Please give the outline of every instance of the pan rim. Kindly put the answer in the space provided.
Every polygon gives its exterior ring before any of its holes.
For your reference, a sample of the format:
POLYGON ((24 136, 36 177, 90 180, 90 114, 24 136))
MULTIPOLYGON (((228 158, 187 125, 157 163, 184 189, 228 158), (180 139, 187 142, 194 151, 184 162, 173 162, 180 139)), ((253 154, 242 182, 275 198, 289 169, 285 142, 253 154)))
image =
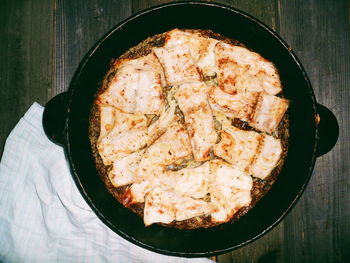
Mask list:
MULTIPOLYGON (((271 224, 258 234, 251 238, 239 244, 214 251, 198 252, 186 252, 176 251, 154 247, 132 237, 118 228, 104 216, 100 210, 95 206, 93 201, 88 195, 78 175, 71 152, 71 147, 69 135, 69 127, 65 135, 67 144, 66 146, 67 158, 69 161, 74 181, 83 197, 101 221, 120 236, 134 244, 149 250, 159 253, 171 256, 186 257, 208 257, 226 253, 244 246, 260 238, 281 222, 286 215, 290 212, 301 196, 310 180, 315 163, 318 132, 318 127, 316 124, 315 129, 315 140, 313 152, 305 179, 302 186, 289 205, 279 217, 271 224)), ((242 16, 256 24, 260 27, 265 30, 277 40, 289 54, 302 74, 308 89, 312 103, 312 109, 315 116, 316 114, 316 98, 309 79, 304 69, 299 60, 293 51, 279 35, 262 22, 254 17, 240 10, 221 4, 196 1, 180 1, 158 5, 139 12, 122 21, 118 24, 110 29, 106 34, 99 39, 87 53, 82 60, 74 74, 68 89, 69 96, 68 105, 71 105, 74 89, 89 59, 93 56, 103 43, 117 31, 121 29, 126 24, 148 13, 156 11, 160 9, 183 5, 184 6, 197 5, 218 8, 227 10, 237 15, 242 16)), ((67 125, 69 126, 70 110, 68 111, 67 125)))

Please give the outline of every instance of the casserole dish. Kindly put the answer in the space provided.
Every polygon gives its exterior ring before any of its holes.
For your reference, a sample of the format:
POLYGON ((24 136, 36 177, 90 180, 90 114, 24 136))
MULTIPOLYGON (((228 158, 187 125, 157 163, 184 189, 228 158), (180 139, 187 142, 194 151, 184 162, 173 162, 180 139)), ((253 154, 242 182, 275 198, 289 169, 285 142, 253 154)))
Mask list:
POLYGON ((137 245, 159 253, 176 256, 197 257, 210 256, 228 252, 244 245, 258 238, 280 222, 300 197, 306 186, 312 173, 316 157, 326 153, 335 145, 338 137, 338 125, 335 117, 327 108, 316 103, 314 94, 306 74, 299 61, 291 50, 273 31, 254 18, 238 10, 217 4, 201 2, 177 2, 151 8, 135 15, 116 26, 96 43, 83 59, 72 80, 68 91, 58 95, 46 104, 43 119, 44 129, 48 137, 65 148, 75 182, 80 192, 97 216, 110 228, 121 236, 137 245), (228 223, 208 229, 182 230, 153 225, 145 228, 141 219, 118 203, 105 187, 97 174, 88 136, 89 116, 96 91, 109 68, 111 59, 118 57, 131 47, 150 36, 167 31, 174 28, 208 29, 230 38, 235 39, 274 63, 279 71, 285 97, 292 102, 288 111, 289 121, 289 148, 282 170, 272 188, 248 213, 235 223, 228 223))

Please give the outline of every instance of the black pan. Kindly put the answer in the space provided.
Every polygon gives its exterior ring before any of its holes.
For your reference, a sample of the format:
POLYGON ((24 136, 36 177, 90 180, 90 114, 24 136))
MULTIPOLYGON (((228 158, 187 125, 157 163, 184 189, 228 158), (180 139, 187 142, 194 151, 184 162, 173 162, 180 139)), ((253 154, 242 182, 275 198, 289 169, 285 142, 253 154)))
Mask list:
POLYGON ((315 97, 308 78, 298 59, 278 35, 258 20, 238 10, 229 7, 211 3, 191 2, 179 2, 158 6, 139 13, 122 22, 105 35, 86 55, 79 66, 72 80, 68 91, 58 95, 46 105, 43 120, 44 128, 48 137, 65 148, 70 164, 73 177, 80 192, 97 216, 111 229, 119 235, 135 244, 150 250, 168 255, 192 257, 210 256, 228 252, 238 248, 260 237, 275 226, 290 210, 302 194, 311 176, 316 157, 328 152, 336 143, 339 129, 335 116, 326 108, 316 103, 315 97), (117 57, 149 36, 167 31, 174 28, 209 29, 230 38, 236 39, 274 63, 280 72, 285 97, 292 101, 289 109, 290 125, 290 140, 288 153, 283 169, 273 187, 263 199, 259 201, 253 209, 235 223, 229 223, 209 229, 187 230, 173 229, 155 225, 145 228, 141 219, 118 203, 107 190, 97 174, 88 139, 88 120, 95 93, 108 69, 111 59, 117 57), (321 120, 318 124, 318 114, 321 120))

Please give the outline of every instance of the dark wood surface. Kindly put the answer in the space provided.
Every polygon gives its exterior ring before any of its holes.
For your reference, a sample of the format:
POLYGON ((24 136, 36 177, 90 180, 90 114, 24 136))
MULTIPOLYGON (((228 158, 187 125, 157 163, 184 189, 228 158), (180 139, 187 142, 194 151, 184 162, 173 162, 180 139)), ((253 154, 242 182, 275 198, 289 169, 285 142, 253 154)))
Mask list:
MULTIPOLYGON (((303 196, 287 217, 276 227, 260 239, 240 249, 216 258, 217 262, 350 262, 350 145, 349 141, 350 119, 350 47, 349 2, 344 0, 310 0, 306 1, 268 0, 218 0, 218 2, 240 9, 258 18, 278 32, 296 53, 304 66, 312 83, 318 102, 330 108, 338 119, 340 126, 340 135, 338 143, 331 152, 317 159, 313 175, 303 196)), ((0 156, 8 135, 20 118, 34 101, 44 104, 53 96, 67 89, 72 76, 80 61, 89 48, 110 28, 134 13, 157 4, 170 1, 142 0, 89 0, 72 0, 22 1, 6 0, 1 3, 0 14, 0 156)))

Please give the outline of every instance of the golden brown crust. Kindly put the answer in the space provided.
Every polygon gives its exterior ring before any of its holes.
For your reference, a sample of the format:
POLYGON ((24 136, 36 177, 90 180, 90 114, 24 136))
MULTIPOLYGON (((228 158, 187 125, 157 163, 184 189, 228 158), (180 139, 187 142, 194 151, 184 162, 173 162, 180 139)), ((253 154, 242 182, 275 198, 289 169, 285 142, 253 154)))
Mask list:
MULTIPOLYGON (((254 178, 253 187, 251 191, 252 201, 249 206, 241 208, 228 223, 232 223, 236 221, 250 210, 271 188, 282 168, 284 160, 286 156, 288 148, 289 129, 288 114, 286 113, 277 129, 277 138, 281 139, 283 150, 282 158, 279 164, 265 180, 254 178)), ((98 105, 96 101, 92 106, 89 124, 89 137, 97 172, 111 194, 122 204, 126 193, 130 186, 113 187, 107 173, 112 167, 104 165, 97 149, 97 142, 100 132, 100 113, 98 105)), ((101 85, 96 94, 96 98, 107 89, 109 83, 114 76, 121 60, 126 59, 132 59, 148 55, 153 47, 160 47, 164 45, 166 32, 148 38, 140 43, 136 46, 131 48, 119 58, 111 61, 111 66, 104 78, 101 85)), ((213 227, 222 224, 211 222, 211 216, 200 216, 181 221, 174 221, 168 224, 160 223, 161 226, 172 227, 180 229, 192 229, 213 227)), ((209 30, 187 30, 185 31, 199 33, 203 36, 217 39, 229 44, 244 46, 237 41, 225 37, 209 30)), ((143 219, 143 215, 144 203, 137 203, 127 207, 143 219)), ((258 131, 251 127, 245 122, 235 119, 232 123, 232 125, 241 129, 258 131)))

